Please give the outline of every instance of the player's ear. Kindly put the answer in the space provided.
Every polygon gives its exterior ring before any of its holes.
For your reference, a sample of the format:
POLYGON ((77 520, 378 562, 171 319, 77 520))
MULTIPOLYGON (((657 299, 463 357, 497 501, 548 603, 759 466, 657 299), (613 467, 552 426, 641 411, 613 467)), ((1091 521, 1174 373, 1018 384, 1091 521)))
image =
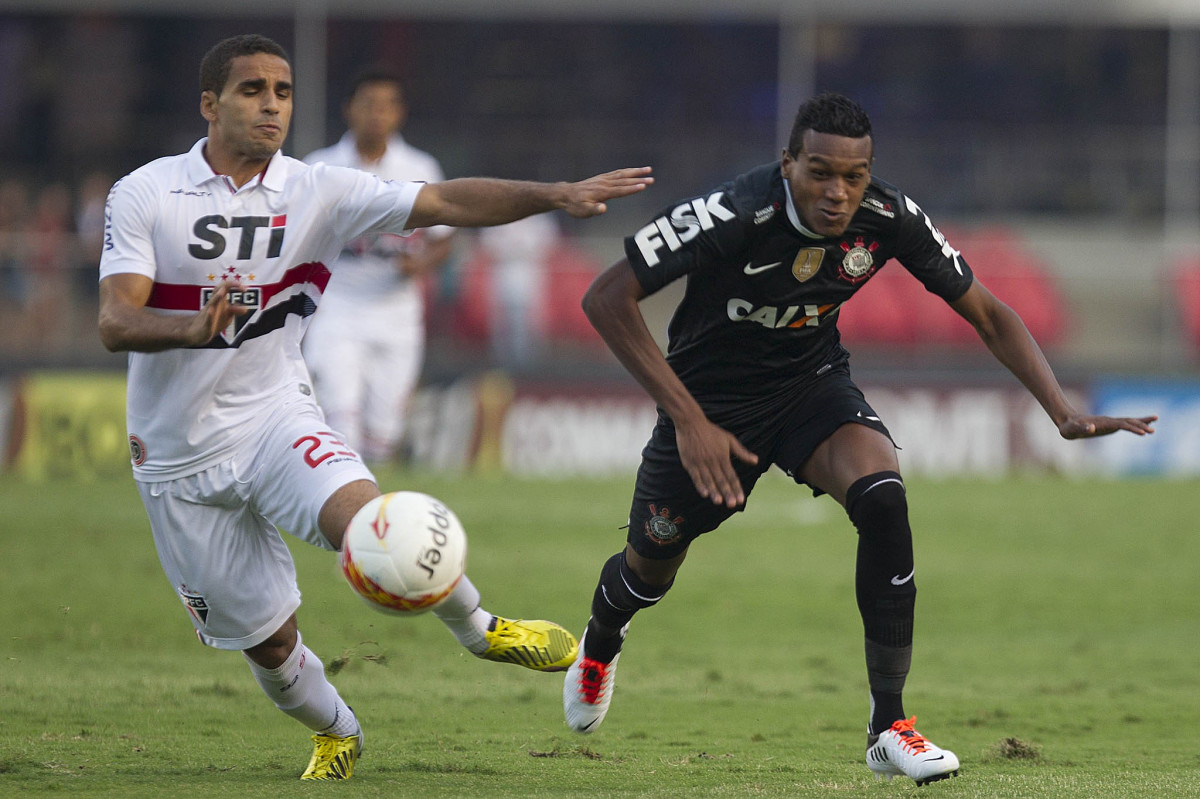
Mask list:
POLYGON ((795 162, 795 158, 791 152, 786 148, 782 150, 780 171, 786 181, 790 176, 790 172, 795 162))
POLYGON ((217 116, 216 107, 218 98, 216 94, 210 90, 206 90, 202 92, 200 100, 200 112, 203 118, 210 123, 216 120, 217 116))

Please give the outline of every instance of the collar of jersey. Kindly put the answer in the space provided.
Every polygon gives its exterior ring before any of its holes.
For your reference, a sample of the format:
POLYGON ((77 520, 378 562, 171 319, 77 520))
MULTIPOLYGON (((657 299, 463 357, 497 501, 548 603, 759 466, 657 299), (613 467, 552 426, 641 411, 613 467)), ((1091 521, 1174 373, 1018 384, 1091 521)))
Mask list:
MULTIPOLYGON (((391 134, 380 161, 375 164, 364 164, 358 154, 353 133, 347 130, 343 135, 330 149, 336 152, 339 164, 371 172, 384 171, 381 169, 377 170, 372 167, 381 167, 390 160, 399 158, 402 150, 408 146, 399 132, 391 134)), ((311 159, 311 155, 305 159, 311 159)))
MULTIPOLYGON (((220 179, 225 176, 216 174, 203 155, 203 150, 207 140, 207 136, 197 141, 187 155, 187 168, 189 180, 196 186, 200 186, 210 181, 220 179)), ((264 188, 274 191, 282 191, 286 181, 286 172, 287 164, 281 151, 277 151, 272 157, 264 173, 260 177, 259 182, 264 188)))
POLYGON ((795 208, 792 195, 788 185, 784 180, 784 190, 787 216, 790 222, 797 231, 802 235, 811 239, 822 239, 827 238, 808 229, 801 221, 795 208))

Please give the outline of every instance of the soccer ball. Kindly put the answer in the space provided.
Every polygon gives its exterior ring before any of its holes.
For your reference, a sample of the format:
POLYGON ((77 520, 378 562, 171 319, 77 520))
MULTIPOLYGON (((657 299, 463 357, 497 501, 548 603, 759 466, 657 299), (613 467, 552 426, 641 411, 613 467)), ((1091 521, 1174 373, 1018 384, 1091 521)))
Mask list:
POLYGON ((383 494, 364 505, 348 524, 340 557, 342 572, 356 593, 375 609, 390 613, 412 615, 430 610, 446 599, 458 584, 464 572, 467 547, 466 535, 456 515, 439 500, 422 493, 405 491, 383 494))

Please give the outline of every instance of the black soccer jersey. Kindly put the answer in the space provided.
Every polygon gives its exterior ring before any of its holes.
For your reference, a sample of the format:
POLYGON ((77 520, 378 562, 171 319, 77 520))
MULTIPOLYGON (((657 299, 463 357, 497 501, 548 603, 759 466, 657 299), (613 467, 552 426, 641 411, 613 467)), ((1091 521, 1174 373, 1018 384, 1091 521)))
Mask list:
POLYGON ((840 307, 893 257, 930 290, 950 302, 962 296, 974 280, 970 268, 917 205, 889 184, 873 178, 848 229, 839 237, 821 238, 803 228, 782 175, 779 161, 756 168, 702 196, 677 203, 624 241, 626 254, 642 287, 650 294, 684 275, 688 278, 685 294, 669 325, 668 362, 712 419, 771 411, 827 364, 844 362, 847 356, 835 325, 840 307))

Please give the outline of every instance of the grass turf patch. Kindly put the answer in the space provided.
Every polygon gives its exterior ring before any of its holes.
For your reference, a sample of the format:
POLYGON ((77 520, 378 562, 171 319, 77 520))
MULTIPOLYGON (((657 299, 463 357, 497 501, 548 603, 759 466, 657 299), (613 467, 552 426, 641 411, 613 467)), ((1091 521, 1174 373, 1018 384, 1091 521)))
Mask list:
MULTIPOLYGON (((561 717, 561 677, 478 660, 464 653, 432 615, 400 620, 370 611, 343 584, 332 555, 293 542, 303 595, 300 628, 368 729, 367 748, 351 782, 335 787, 340 796, 555 797, 900 796, 916 790, 907 779, 877 784, 862 761, 867 710, 861 632, 853 592, 855 534, 837 505, 770 475, 760 483, 747 511, 697 542, 668 598, 633 622, 605 727, 585 739, 567 731, 561 717)), ((1186 724, 1200 711, 1195 672, 1200 496, 1196 483, 1015 478, 1005 481, 909 482, 919 588, 916 645, 905 705, 924 734, 961 757, 962 776, 921 789, 949 797, 1147 797, 1196 795, 1200 755, 1186 724)), ((143 511, 130 481, 30 486, 2 476, 0 535, 0 796, 278 796, 317 790, 296 780, 311 750, 306 731, 264 699, 239 655, 202 648, 157 563, 143 511)), ((580 632, 603 559, 621 547, 632 479, 543 481, 382 473, 382 486, 428 491, 455 508, 470 536, 468 572, 483 592, 486 607, 504 615, 553 618, 580 632)))

